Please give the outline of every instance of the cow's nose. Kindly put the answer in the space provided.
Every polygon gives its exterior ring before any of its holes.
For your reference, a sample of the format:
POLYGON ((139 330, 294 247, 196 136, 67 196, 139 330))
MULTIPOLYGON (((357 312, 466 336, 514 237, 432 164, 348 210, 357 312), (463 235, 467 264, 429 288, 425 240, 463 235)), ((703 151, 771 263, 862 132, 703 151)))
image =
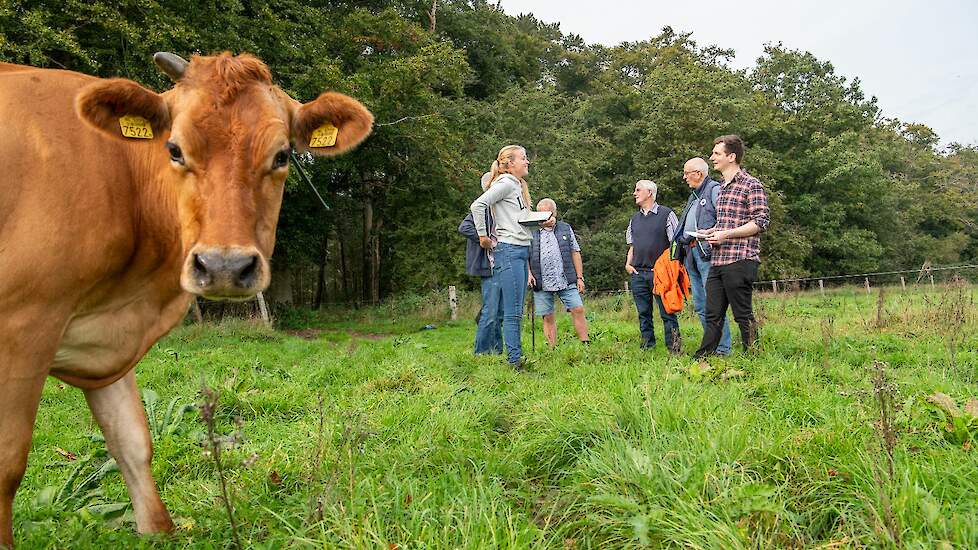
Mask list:
POLYGON ((206 288, 218 283, 230 283, 236 287, 245 289, 253 287, 257 283, 259 259, 258 254, 248 253, 235 253, 205 252, 193 254, 193 261, 194 276, 200 286, 206 288))

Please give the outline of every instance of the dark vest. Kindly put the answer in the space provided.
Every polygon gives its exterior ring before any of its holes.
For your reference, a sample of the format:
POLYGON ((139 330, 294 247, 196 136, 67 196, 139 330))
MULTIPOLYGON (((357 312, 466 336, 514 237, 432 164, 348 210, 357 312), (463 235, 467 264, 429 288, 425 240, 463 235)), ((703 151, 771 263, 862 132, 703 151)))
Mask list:
MULTIPOLYGON (((698 200, 699 204, 696 217, 696 225, 697 229, 708 229, 714 227, 717 222, 716 206, 711 199, 714 190, 722 184, 708 177, 707 177, 698 189, 694 190, 688 199, 687 204, 682 216, 679 221, 679 231, 683 231, 686 223, 687 217, 693 202, 698 200)), ((704 241, 697 241, 705 257, 710 257, 710 244, 704 241)))
MULTIPOLYGON (((563 272, 568 284, 572 285, 576 283, 577 273, 573 264, 571 242, 571 225, 558 220, 554 228, 554 233, 558 243, 563 265, 563 272)), ((532 238, 530 252, 530 266, 531 272, 536 282, 534 289, 538 291, 542 290, 543 281, 542 276, 541 249, 540 241, 541 235, 541 229, 536 229, 531 232, 532 238)))
POLYGON ((714 227, 717 222, 716 205, 712 203, 711 199, 714 189, 720 186, 720 182, 707 178, 696 192, 700 199, 700 205, 697 214, 697 229, 706 229, 714 227), (703 200, 705 198, 705 205, 703 200))
POLYGON ((635 213, 631 219, 631 227, 633 254, 631 265, 636 268, 652 269, 655 262, 664 251, 668 249, 670 244, 666 233, 668 217, 672 210, 660 204, 656 213, 642 214, 641 210, 635 213))

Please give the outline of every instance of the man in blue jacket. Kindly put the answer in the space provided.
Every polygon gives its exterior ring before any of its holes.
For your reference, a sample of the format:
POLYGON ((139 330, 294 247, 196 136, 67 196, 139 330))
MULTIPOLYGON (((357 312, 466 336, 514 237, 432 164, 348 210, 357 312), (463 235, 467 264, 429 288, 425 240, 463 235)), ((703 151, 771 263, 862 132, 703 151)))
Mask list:
MULTIPOLYGON (((720 183, 710 178, 708 163, 703 159, 698 157, 688 160, 684 165, 683 178, 692 190, 678 223, 680 229, 676 236, 676 258, 683 262, 689 276, 693 295, 693 304, 705 332, 706 328, 706 283, 710 269, 711 245, 705 240, 696 239, 690 233, 714 227, 717 222, 716 207, 720 189, 720 183)), ((724 316, 721 339, 716 351, 719 355, 729 355, 731 351, 731 336, 727 320, 724 316)))
POLYGON ((580 248, 570 224, 557 220, 557 205, 552 199, 544 198, 537 204, 537 211, 543 212, 548 211, 554 213, 549 220, 541 224, 542 229, 534 229, 531 234, 532 238, 529 259, 531 277, 530 282, 534 290, 534 306, 537 316, 543 317, 543 331, 550 347, 556 347, 556 338, 555 297, 559 297, 564 307, 570 311, 578 338, 582 343, 589 343, 588 328, 581 294, 585 289, 580 248))
MULTIPOLYGON (((498 281, 493 276, 493 260, 492 251, 481 247, 479 236, 471 212, 461 222, 458 231, 467 238, 466 251, 466 274, 481 277, 482 306, 478 315, 474 349, 474 354, 501 354, 503 350, 502 335, 502 324, 503 312, 501 296, 501 288, 498 281)), ((495 225, 490 208, 485 210, 486 223, 491 239, 495 240, 495 225)), ((482 183, 483 191, 488 186, 488 174, 484 174, 482 183)))

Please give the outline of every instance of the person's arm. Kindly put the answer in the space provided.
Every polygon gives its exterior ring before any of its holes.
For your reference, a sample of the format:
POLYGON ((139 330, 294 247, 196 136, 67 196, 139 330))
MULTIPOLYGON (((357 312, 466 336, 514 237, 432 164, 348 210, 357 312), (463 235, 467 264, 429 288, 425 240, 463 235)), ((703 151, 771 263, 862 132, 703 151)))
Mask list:
POLYGON ((485 211, 490 208, 505 197, 509 190, 506 184, 501 182, 492 186, 470 204, 470 209, 477 232, 480 237, 487 237, 489 229, 486 225, 485 220, 485 211))
POLYGON ((762 184, 758 181, 753 181, 748 192, 749 215, 757 227, 759 232, 763 232, 767 230, 770 224, 770 211, 766 192, 762 184))
POLYGON ((534 287, 536 282, 531 270, 529 260, 528 263, 527 269, 528 277, 527 287, 532 288, 534 287))
POLYGON ((585 287, 583 273, 582 257, 579 251, 573 251, 572 254, 572 259, 577 275, 577 280, 576 282, 579 292, 584 293, 585 287))
POLYGON ((630 274, 634 274, 638 272, 631 264, 633 256, 633 249, 632 242, 633 244, 632 233, 631 221, 630 219, 628 227, 626 231, 626 243, 629 247, 627 254, 625 268, 626 272, 630 274))
POLYGON ((459 233, 471 240, 478 242, 479 236, 472 218, 471 213, 463 219, 458 228, 459 233))
POLYGON ((676 231, 678 227, 678 221, 677 217, 674 212, 671 211, 667 218, 666 232, 668 241, 672 242, 676 234, 676 231))
POLYGON ((470 205, 470 209, 477 232, 479 236, 480 246, 485 249, 492 249, 492 241, 489 235, 489 229, 486 225, 486 218, 485 213, 491 206, 503 199, 508 191, 506 184, 497 184, 492 186, 487 190, 470 205))
POLYGON ((576 271, 577 279, 576 284, 579 292, 583 293, 585 287, 584 282, 582 258, 580 252, 580 246, 576 238, 576 235, 572 227, 568 226, 570 235, 570 245, 572 253, 572 261, 576 271))
POLYGON ((719 231, 714 228, 701 231, 703 233, 708 235, 707 241, 712 245, 721 243, 733 239, 750 237, 762 231, 753 219, 734 229, 719 231))
POLYGON ((709 231, 708 243, 713 244, 718 244, 730 239, 751 237, 767 229, 770 223, 767 196, 760 182, 755 182, 750 185, 748 192, 748 204, 750 220, 737 228, 723 231, 709 231))

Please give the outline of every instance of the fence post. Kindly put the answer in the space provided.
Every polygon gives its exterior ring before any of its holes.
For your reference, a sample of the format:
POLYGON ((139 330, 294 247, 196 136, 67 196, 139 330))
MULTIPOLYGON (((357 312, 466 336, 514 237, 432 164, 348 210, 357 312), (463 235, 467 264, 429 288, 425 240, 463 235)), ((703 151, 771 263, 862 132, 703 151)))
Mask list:
POLYGON ((451 320, 453 321, 457 320, 457 309, 458 303, 456 291, 456 287, 452 284, 448 289, 449 298, 451 314, 451 320))
POLYGON ((865 284, 865 287, 867 294, 871 294, 871 290, 870 283, 868 278, 867 276, 864 280, 865 284))
POLYGON ((820 293, 823 298, 825 296, 824 281, 825 280, 819 279, 819 283, 820 293))
POLYGON ((627 279, 626 278, 624 286, 624 290, 626 293, 629 292, 629 283, 627 279))
POLYGON ((772 285, 773 291, 775 294, 779 291, 778 290, 777 280, 772 280, 772 285))
POLYGON ((902 276, 900 277, 902 290, 905 292, 906 291, 906 287, 905 278, 906 277, 902 276))
POLYGON ((201 324, 203 321, 202 312, 200 307, 196 296, 194 296, 192 300, 192 307, 196 323, 201 324))
POLYGON ((263 320, 266 325, 271 326, 271 322, 269 312, 262 292, 258 292, 257 297, 259 308, 260 313, 263 320))
POLYGON ((933 291, 935 289, 935 285, 933 273, 929 275, 930 283, 933 291))

